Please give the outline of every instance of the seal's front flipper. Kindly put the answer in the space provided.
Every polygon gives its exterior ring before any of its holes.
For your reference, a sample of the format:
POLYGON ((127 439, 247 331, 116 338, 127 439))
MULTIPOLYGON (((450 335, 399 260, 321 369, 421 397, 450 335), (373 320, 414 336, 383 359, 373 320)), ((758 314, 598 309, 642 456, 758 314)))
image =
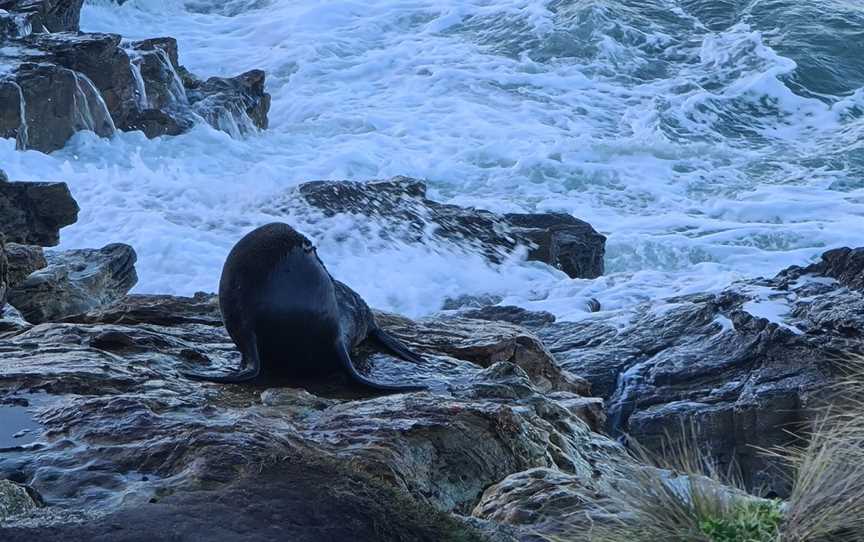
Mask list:
POLYGON ((250 382, 258 379, 261 373, 261 364, 257 349, 257 345, 253 345, 250 349, 250 355, 243 355, 244 364, 244 368, 236 373, 225 375, 208 375, 194 372, 180 371, 182 375, 193 380, 233 384, 250 382))
POLYGON ((428 389, 424 386, 412 385, 394 385, 377 383, 360 374, 356 369, 353 364, 349 353, 343 344, 339 344, 338 350, 341 363, 348 373, 352 382, 366 388, 382 392, 401 393, 405 392, 422 391, 428 389))
POLYGON ((419 364, 424 362, 423 358, 416 354, 394 337, 378 327, 368 335, 374 338, 380 344, 393 354, 406 361, 419 364))

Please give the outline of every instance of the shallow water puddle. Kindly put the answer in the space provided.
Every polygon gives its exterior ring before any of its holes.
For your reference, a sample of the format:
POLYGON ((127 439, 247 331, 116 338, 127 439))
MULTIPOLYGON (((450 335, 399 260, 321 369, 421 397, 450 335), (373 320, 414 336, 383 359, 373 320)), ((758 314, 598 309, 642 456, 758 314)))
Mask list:
POLYGON ((6 405, 0 404, 0 453, 8 451, 16 451, 22 447, 36 441, 41 433, 41 426, 34 417, 34 406, 28 402, 27 406, 16 404, 6 405))

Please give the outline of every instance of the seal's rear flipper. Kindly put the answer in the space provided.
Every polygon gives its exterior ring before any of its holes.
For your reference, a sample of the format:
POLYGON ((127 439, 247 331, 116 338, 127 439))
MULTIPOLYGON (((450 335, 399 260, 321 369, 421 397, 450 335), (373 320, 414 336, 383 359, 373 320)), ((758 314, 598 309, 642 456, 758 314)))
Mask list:
POLYGON ((340 361, 348 373, 352 382, 366 388, 378 391, 396 393, 419 391, 424 391, 428 389, 424 386, 414 385, 394 385, 377 383, 365 377, 358 372, 351 361, 350 355, 344 345, 340 344, 338 347, 340 361))
POLYGON ((393 354, 402 359, 410 362, 419 364, 424 362, 423 358, 409 349, 397 339, 380 328, 377 328, 368 335, 378 341, 377 342, 388 350, 393 354))
POLYGON ((179 371, 182 375, 194 380, 221 383, 246 383, 258 379, 261 373, 261 363, 258 354, 257 347, 253 345, 251 355, 243 355, 244 368, 234 374, 224 375, 207 375, 193 372, 179 371))

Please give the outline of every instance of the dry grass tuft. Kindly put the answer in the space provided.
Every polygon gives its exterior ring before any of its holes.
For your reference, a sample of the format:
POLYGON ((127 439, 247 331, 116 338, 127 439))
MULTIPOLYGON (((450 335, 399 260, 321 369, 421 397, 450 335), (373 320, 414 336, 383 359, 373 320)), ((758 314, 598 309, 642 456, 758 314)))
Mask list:
POLYGON ((774 455, 790 463, 795 473, 792 495, 788 499, 783 521, 781 542, 853 542, 864 541, 864 357, 855 357, 845 361, 841 367, 843 375, 833 390, 831 405, 825 409, 810 434, 808 444, 802 448, 775 451, 774 455))
POLYGON ((790 464, 793 474, 793 491, 786 503, 761 499, 745 494, 734 471, 721 473, 701 452, 693 430, 688 437, 667 445, 661 454, 655 455, 638 446, 634 446, 634 463, 631 475, 609 494, 610 511, 607 520, 582 533, 566 536, 561 542, 864 542, 864 357, 852 357, 839 365, 841 376, 826 395, 828 406, 819 412, 803 447, 774 450, 764 452, 790 464))

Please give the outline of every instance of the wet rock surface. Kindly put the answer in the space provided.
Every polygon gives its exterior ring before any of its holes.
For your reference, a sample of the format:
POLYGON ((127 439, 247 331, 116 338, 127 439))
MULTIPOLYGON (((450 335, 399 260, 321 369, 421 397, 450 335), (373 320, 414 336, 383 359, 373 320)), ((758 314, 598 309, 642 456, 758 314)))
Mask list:
MULTIPOLYGON (((381 381, 424 381, 435 384, 431 391, 376 397, 355 394, 336 377, 327 382, 305 383, 306 391, 288 387, 225 386, 189 381, 178 375, 178 369, 205 366, 224 370, 239 364, 239 355, 221 325, 215 297, 202 294, 194 298, 132 296, 112 306, 62 323, 27 326, 2 336, 0 350, 5 355, 0 391, 3 400, 26 401, 43 429, 36 442, 0 453, 0 476, 18 479, 34 485, 52 506, 73 508, 96 504, 107 510, 130 510, 132 506, 175 493, 182 501, 187 492, 232 487, 266 459, 310 451, 317 457, 330 458, 412 496, 415 501, 442 511, 469 514, 485 489, 511 473, 542 466, 589 477, 603 476, 624 450, 611 440, 591 431, 588 423, 598 415, 596 403, 568 391, 545 392, 534 384, 546 378, 538 368, 534 375, 507 361, 495 361, 498 349, 480 341, 469 362, 429 343, 408 345, 423 350, 426 361, 421 367, 381 354, 364 345, 355 353, 360 368, 381 381)), ((392 334, 401 331, 380 313, 377 320, 392 334)), ((451 333, 457 324, 441 322, 442 328, 451 333)))
POLYGON ((366 182, 334 181, 316 181, 302 184, 274 205, 273 212, 282 213, 310 208, 327 216, 339 214, 358 215, 374 219, 382 228, 369 234, 401 242, 420 243, 428 236, 451 242, 471 252, 479 252, 493 262, 499 262, 511 255, 519 247, 528 247, 527 259, 547 263, 575 278, 594 278, 603 274, 603 256, 605 252, 605 238, 586 223, 571 216, 558 213, 497 215, 488 211, 438 203, 428 198, 425 182, 405 177, 396 177, 392 179, 366 182))
POLYGON ((79 208, 65 183, 37 182, 8 182, 0 181, 0 232, 5 234, 7 242, 45 246, 56 246, 59 242, 59 230, 63 227, 74 223, 77 219, 79 208))
POLYGON ((7 292, 10 282, 8 259, 4 236, 0 233, 0 313, 1 315, 6 301, 7 292))
POLYGON ((81 0, 17 0, 0 4, 0 41, 0 62, 10 67, 0 78, 0 137, 15 138, 18 148, 50 152, 61 148, 78 131, 88 130, 106 138, 118 130, 142 130, 147 137, 181 134, 198 122, 208 122, 215 127, 237 137, 266 127, 271 98, 265 91, 265 73, 255 69, 232 78, 213 77, 203 82, 179 65, 176 39, 164 37, 128 43, 116 34, 78 32, 81 0))
POLYGON ((138 256, 130 246, 122 244, 112 244, 100 249, 84 249, 65 251, 49 252, 46 259, 47 266, 32 273, 9 290, 9 301, 28 322, 35 323, 56 321, 107 305, 125 296, 138 281, 134 265, 138 256))
POLYGON ((14 243, 10 243, 6 245, 6 254, 8 262, 8 284, 10 288, 14 287, 20 284, 32 273, 44 268, 48 265, 42 247, 33 245, 22 245, 14 243))
POLYGON ((192 540, 270 542, 316 542, 353 540, 370 541, 480 542, 484 539, 467 525, 428 506, 421 505, 388 486, 346 466, 313 458, 295 456, 272 459, 271 464, 257 472, 247 472, 234 481, 218 488, 163 496, 136 508, 126 508, 91 522, 60 526, 7 528, 2 531, 4 541, 32 541, 105 540, 128 542, 192 540))
MULTIPOLYGON (((376 322, 425 358, 421 365, 396 359, 361 341, 352 353, 359 370, 378 382, 421 382, 429 391, 372 397, 347 386, 341 374, 315 381, 275 382, 259 386, 229 386, 186 380, 179 370, 227 372, 240 364, 240 355, 222 327, 217 296, 202 293, 192 297, 133 295, 56 323, 0 325, 0 402, 27 411, 37 428, 0 451, 0 477, 31 485, 64 520, 9 524, 11 539, 114 536, 119 540, 141 540, 159 523, 172 522, 181 541, 200 531, 216 541, 242 535, 262 540, 340 538, 345 523, 366 534, 380 512, 420 506, 420 512, 389 523, 376 538, 398 540, 406 528, 438 540, 481 535, 498 540, 532 540, 561 533, 561 522, 587 526, 625 512, 610 506, 609 496, 636 466, 622 445, 602 433, 628 432, 650 448, 691 421, 698 422, 698 439, 722 464, 736 458, 747 481, 782 495, 788 489, 778 467, 749 448, 788 442, 788 428, 805 421, 833 376, 832 352, 862 351, 864 292, 858 291, 858 250, 828 252, 822 262, 806 268, 790 268, 774 278, 736 283, 720 294, 688 296, 636 307, 630 322, 622 326, 620 315, 599 313, 580 322, 556 322, 548 315, 507 307, 470 308, 414 321, 393 314, 373 313, 376 322), (422 523, 420 518, 439 512, 472 518, 466 524, 422 523), (106 516, 73 524, 68 518, 94 506, 106 516), (347 503, 313 515, 301 494, 315 503, 347 503), (296 477, 298 472, 311 472, 312 487, 296 477), (370 510, 367 497, 382 505, 370 510)), ((345 303, 352 299, 350 287, 339 285, 345 303)), ((671 472, 664 475, 672 485, 684 483, 671 472)))

